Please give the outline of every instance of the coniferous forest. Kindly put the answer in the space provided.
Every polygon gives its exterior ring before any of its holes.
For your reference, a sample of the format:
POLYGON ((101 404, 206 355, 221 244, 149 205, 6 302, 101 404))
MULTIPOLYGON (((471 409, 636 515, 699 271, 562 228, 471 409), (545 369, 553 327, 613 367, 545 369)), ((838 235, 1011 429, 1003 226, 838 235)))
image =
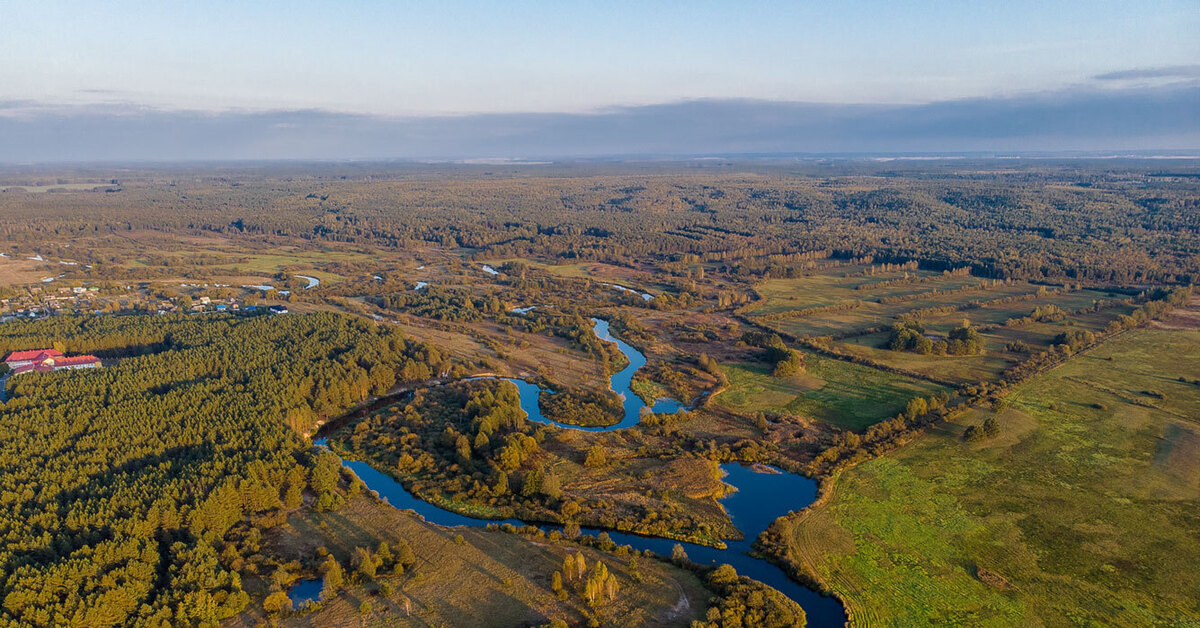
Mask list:
POLYGON ((10 398, 0 416, 0 532, 4 623, 14 626, 209 625, 244 611, 249 600, 233 562, 259 550, 250 540, 281 509, 299 507, 303 492, 315 491, 317 499, 331 488, 315 485, 314 457, 301 435, 316 423, 408 378, 425 378, 448 367, 435 349, 405 339, 393 330, 342 315, 318 314, 301 317, 163 317, 60 318, 4 325, 0 331, 8 348, 61 344, 76 352, 129 348, 133 354, 100 371, 26 375, 10 383, 10 398))

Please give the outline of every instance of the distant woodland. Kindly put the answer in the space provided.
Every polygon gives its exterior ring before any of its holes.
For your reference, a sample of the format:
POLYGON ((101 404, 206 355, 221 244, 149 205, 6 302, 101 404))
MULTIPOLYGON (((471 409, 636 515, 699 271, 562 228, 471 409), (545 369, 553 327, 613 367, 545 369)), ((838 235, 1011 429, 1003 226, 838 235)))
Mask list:
MULTIPOLYGON (((185 233, 212 233, 360 243, 383 247, 464 247, 498 257, 592 260, 626 263, 631 259, 683 262, 690 256, 719 263, 729 272, 750 277, 785 276, 796 269, 798 259, 871 257, 877 262, 915 262, 934 270, 969 267, 974 275, 992 278, 1063 278, 1112 282, 1189 282, 1194 279, 1200 247, 1200 206, 1188 177, 1152 176, 1153 171, 1061 166, 1005 170, 962 163, 962 169, 936 168, 912 176, 880 169, 863 176, 848 168, 839 176, 791 175, 779 167, 752 174, 694 173, 586 175, 575 171, 496 173, 467 167, 438 175, 406 170, 294 175, 265 171, 211 172, 199 177, 165 171, 131 172, 127 180, 112 179, 89 194, 0 193, 0 237, 48 253, 77 237, 146 229, 185 233)), ((120 259, 95 255, 95 276, 111 275, 120 259)))

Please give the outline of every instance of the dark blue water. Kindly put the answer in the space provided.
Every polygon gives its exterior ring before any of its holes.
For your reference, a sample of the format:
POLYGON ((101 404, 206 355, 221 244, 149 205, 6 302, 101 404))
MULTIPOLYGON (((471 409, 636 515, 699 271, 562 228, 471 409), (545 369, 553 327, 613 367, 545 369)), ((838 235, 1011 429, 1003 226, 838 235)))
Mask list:
MULTIPOLYGON (((593 535, 606 532, 615 543, 670 556, 675 544, 681 544, 692 561, 703 564, 730 564, 740 573, 773 587, 802 606, 807 614, 809 625, 816 627, 841 627, 847 622, 843 609, 836 600, 821 595, 793 581, 775 565, 748 555, 755 538, 777 518, 811 503, 816 497, 816 484, 808 478, 771 469, 767 473, 739 464, 723 464, 724 481, 738 490, 720 500, 734 524, 746 537, 741 540, 727 540, 725 550, 700 545, 593 528, 583 528, 582 533, 593 535)), ((415 497, 393 478, 360 461, 344 461, 344 465, 352 470, 373 491, 395 508, 415 511, 431 523, 444 526, 485 526, 490 523, 524 526, 526 522, 514 519, 498 520, 481 520, 446 510, 415 497)))
MULTIPOLYGON (((771 586, 799 604, 805 611, 810 627, 843 627, 848 620, 838 600, 823 596, 793 581, 779 568, 769 562, 749 556, 754 540, 774 521, 790 511, 804 508, 816 498, 817 486, 811 479, 765 467, 766 472, 738 464, 724 464, 720 466, 727 475, 722 480, 738 490, 720 501, 734 524, 746 537, 741 540, 727 540, 725 550, 681 542, 690 560, 703 564, 730 564, 740 573, 771 586)), ((614 542, 643 550, 647 549, 664 556, 670 556, 676 541, 614 532, 607 532, 614 542)), ((601 531, 588 529, 586 533, 597 534, 601 531)))
POLYGON ((298 609, 302 607, 310 601, 319 601, 323 584, 321 579, 303 579, 296 582, 288 591, 289 598, 291 599, 293 609, 298 609))
MULTIPOLYGON (((729 564, 742 574, 771 586, 799 604, 806 612, 810 627, 843 627, 847 619, 844 610, 835 599, 823 596, 793 581, 782 570, 768 562, 748 555, 754 541, 773 521, 789 512, 807 507, 816 498, 817 486, 814 480, 768 467, 757 469, 737 464, 724 464, 720 466, 726 475, 722 480, 738 490, 720 500, 732 522, 746 537, 741 540, 726 540, 726 550, 672 540, 590 528, 583 529, 584 534, 595 535, 605 531, 615 543, 670 556, 676 543, 683 546, 692 561, 703 564, 729 564)), ((612 389, 623 397, 625 416, 619 423, 605 427, 583 427, 555 422, 542 416, 538 403, 539 387, 519 379, 507 379, 519 389, 521 407, 532 421, 585 431, 609 431, 631 427, 639 422, 646 404, 631 389, 633 374, 647 362, 643 354, 610 334, 608 321, 593 319, 598 338, 616 343, 631 364, 611 378, 612 389)), ((372 490, 394 507, 416 511, 429 522, 444 526, 484 526, 490 523, 528 525, 523 521, 511 519, 501 521, 477 519, 446 510, 412 496, 398 481, 363 462, 342 461, 372 490)), ((673 413, 683 408, 683 404, 673 400, 659 399, 650 410, 656 413, 673 413)), ((320 446, 325 444, 322 438, 314 443, 320 446)))
MULTIPOLYGON (((371 490, 378 492, 379 496, 398 509, 417 511, 428 522, 443 526, 484 526, 490 523, 502 524, 507 523, 517 526, 528 525, 524 522, 516 519, 496 520, 481 520, 446 510, 424 501, 412 495, 400 483, 390 476, 374 468, 365 462, 343 460, 343 465, 352 470, 364 483, 371 490)), ((324 445, 324 439, 319 439, 315 444, 324 445)))

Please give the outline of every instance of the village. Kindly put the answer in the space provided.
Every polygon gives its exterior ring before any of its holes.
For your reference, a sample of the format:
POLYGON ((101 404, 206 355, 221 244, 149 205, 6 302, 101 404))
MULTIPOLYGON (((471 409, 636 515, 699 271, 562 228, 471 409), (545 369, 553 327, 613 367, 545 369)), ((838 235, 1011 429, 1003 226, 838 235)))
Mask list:
MULTIPOLYGON (((122 286, 76 285, 59 286, 52 290, 44 285, 15 286, 0 289, 0 323, 63 315, 94 315, 203 313, 286 314, 290 311, 285 304, 258 305, 256 296, 234 296, 229 286, 211 286, 207 284, 179 284, 182 292, 152 284, 122 286)), ((0 401, 4 401, 3 384, 8 377, 31 373, 49 373, 67 370, 103 368, 101 359, 93 355, 68 356, 58 348, 15 350, 4 359, 6 370, 0 381, 0 401)))
POLYGON ((256 290, 247 295, 245 290, 207 284, 180 284, 178 290, 158 284, 144 283, 136 285, 113 286, 105 285, 65 285, 52 288, 47 285, 12 286, 0 290, 0 323, 18 319, 60 315, 149 314, 224 312, 255 313, 261 308, 272 313, 287 313, 287 306, 260 306, 256 290))

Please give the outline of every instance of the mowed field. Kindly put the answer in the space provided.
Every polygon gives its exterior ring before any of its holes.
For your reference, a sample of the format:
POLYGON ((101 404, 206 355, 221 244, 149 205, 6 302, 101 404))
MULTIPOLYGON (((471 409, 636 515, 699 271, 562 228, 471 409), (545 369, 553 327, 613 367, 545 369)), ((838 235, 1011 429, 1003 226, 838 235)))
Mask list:
MULTIPOLYGON (((259 276, 284 272, 291 274, 303 274, 317 278, 326 284, 335 283, 348 277, 320 269, 331 262, 350 263, 359 263, 368 258, 365 252, 328 249, 305 249, 284 246, 261 251, 232 251, 199 249, 180 252, 174 256, 182 260, 192 255, 212 255, 236 260, 211 266, 212 282, 228 281, 228 277, 250 274, 259 276)), ((126 265, 131 268, 148 267, 143 260, 130 260, 126 265)))
MULTIPOLYGON (((422 263, 417 259, 427 256, 433 259, 442 259, 441 253, 426 250, 396 251, 339 243, 294 242, 290 240, 264 238, 261 242, 249 243, 218 235, 168 237, 152 231, 133 231, 128 233, 89 242, 90 247, 123 260, 123 266, 131 270, 153 269, 186 270, 194 277, 197 269, 189 265, 196 259, 206 260, 203 270, 207 283, 236 283, 246 276, 257 277, 252 283, 271 283, 262 278, 278 273, 301 274, 318 278, 325 286, 348 280, 368 278, 374 274, 395 270, 418 274, 414 269, 422 263)), ((181 279, 171 277, 163 281, 173 282, 181 279)))
MULTIPOLYGON (((380 576, 377 580, 391 585, 390 593, 380 590, 379 583, 351 584, 341 595, 310 610, 291 613, 281 621, 284 626, 503 626, 540 625, 557 618, 574 625, 583 621, 584 601, 575 592, 564 602, 551 589, 551 578, 568 553, 583 552, 589 565, 601 559, 622 584, 617 600, 598 606, 597 613, 604 626, 686 626, 705 611, 710 593, 692 573, 646 558, 638 558, 638 570, 645 581, 635 582, 628 568, 628 558, 547 539, 537 539, 478 528, 446 528, 427 524, 412 512, 404 512, 363 495, 338 511, 319 513, 307 509, 295 514, 268 541, 281 556, 304 562, 315 560, 322 546, 346 565, 354 547, 376 547, 380 541, 388 541, 394 549, 401 538, 409 543, 418 560, 414 571, 403 576, 380 576), (369 612, 359 612, 364 601, 370 604, 369 612)), ((226 626, 253 626, 266 619, 260 611, 247 613, 225 622, 226 626)))
MULTIPOLYGON (((855 264, 840 266, 801 277, 770 279, 755 285, 755 291, 764 299, 748 313, 753 316, 758 316, 817 307, 823 307, 870 297, 873 293, 868 287, 883 281, 898 280, 908 277, 920 282, 890 287, 893 291, 885 294, 898 294, 906 292, 920 292, 932 289, 941 274, 931 271, 881 271, 873 275, 862 275, 870 269, 869 265, 855 264)), ((958 277, 953 286, 967 285, 973 280, 968 277, 958 277)))
POLYGON ((940 385, 848 362, 806 353, 807 372, 792 377, 778 378, 771 376, 769 365, 759 362, 744 362, 722 365, 729 380, 728 388, 712 399, 714 404, 743 413, 772 412, 782 411, 815 419, 846 429, 862 429, 882 420, 894 417, 913 397, 928 397, 946 388, 940 385))
POLYGON ((1200 625, 1200 583, 1194 572, 1200 561, 1200 386, 1192 382, 1200 379, 1200 332, 1193 329, 1134 329, 1014 389, 997 417, 1002 427, 999 437, 970 443, 960 437, 967 426, 980 424, 992 410, 974 410, 896 452, 855 467, 835 479, 831 498, 788 522, 789 558, 817 575, 846 600, 858 625, 1069 626, 1200 625))
MULTIPOLYGON (((985 343, 984 354, 968 356, 949 356, 927 355, 887 349, 890 332, 880 332, 852 337, 838 343, 838 347, 851 354, 879 363, 952 383, 971 383, 998 379, 1004 370, 1028 358, 1027 354, 1009 349, 1012 343, 1023 343, 1035 351, 1042 351, 1052 346, 1059 335, 1070 330, 1084 330, 1096 333, 1103 331, 1107 324, 1121 314, 1128 314, 1134 307, 1124 305, 1099 312, 1071 315, 1065 321, 1049 322, 1031 322, 1019 325, 993 327, 981 333, 985 343)), ((924 322, 927 332, 944 338, 952 328, 962 325, 963 319, 970 319, 976 325, 969 312, 956 312, 953 321, 946 316, 924 322)), ((1015 316, 1027 316, 1037 304, 1023 303, 1020 312, 1011 312, 1015 316)))
POLYGON ((90 182, 85 182, 81 183, 65 183, 30 185, 0 185, 0 192, 5 193, 16 193, 39 194, 58 192, 89 192, 95 190, 112 187, 110 183, 90 182))

